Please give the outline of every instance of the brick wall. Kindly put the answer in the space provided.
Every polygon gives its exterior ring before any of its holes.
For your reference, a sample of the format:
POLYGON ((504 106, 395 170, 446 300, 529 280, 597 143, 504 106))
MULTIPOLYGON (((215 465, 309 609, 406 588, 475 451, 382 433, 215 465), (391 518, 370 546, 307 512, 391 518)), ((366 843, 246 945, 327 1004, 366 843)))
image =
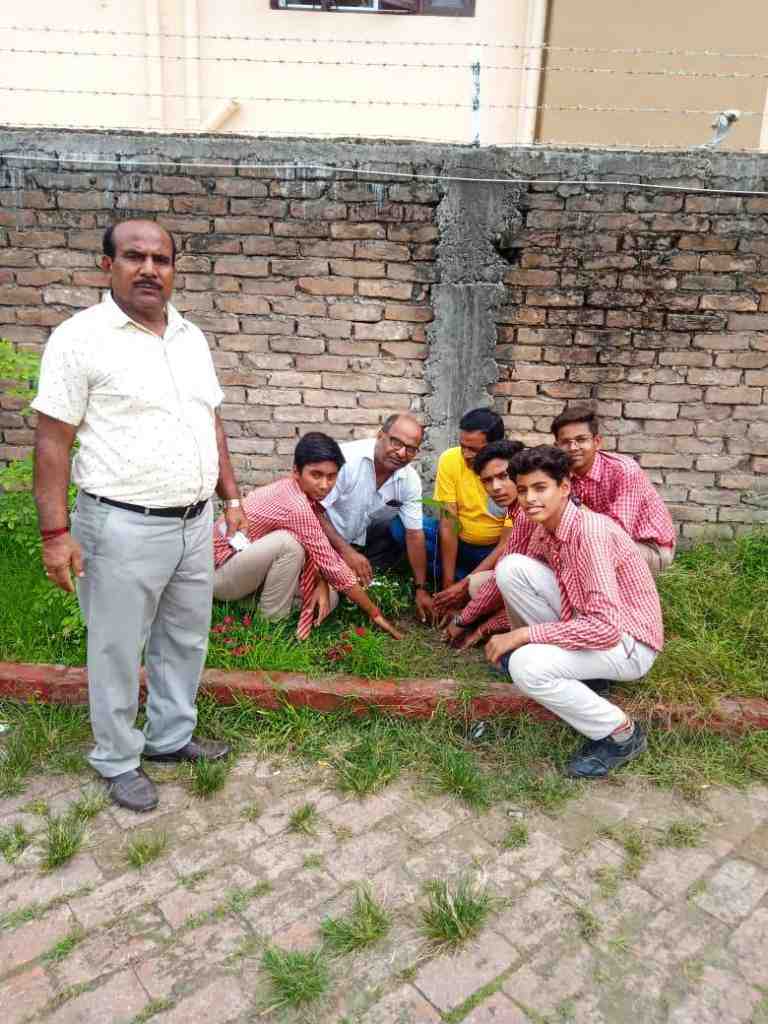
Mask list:
MULTIPOLYGON (((98 299, 105 282, 98 268, 101 232, 116 216, 151 216, 174 232, 180 251, 174 303, 206 332, 226 396, 223 416, 242 483, 266 482, 287 467, 299 433, 320 428, 342 440, 371 434, 387 413, 402 408, 424 413, 429 422, 427 449, 438 450, 451 440, 458 408, 494 400, 513 434, 529 442, 549 440, 548 423, 567 400, 590 400, 602 415, 607 446, 636 455, 667 497, 685 539, 707 532, 729 536, 768 515, 749 495, 765 490, 768 449, 768 199, 682 194, 675 184, 765 190, 768 157, 715 154, 703 170, 695 154, 496 153, 448 147, 156 137, 18 130, 0 141, 0 334, 24 346, 40 347, 55 324, 98 299), (404 180, 395 174, 415 170, 452 176, 615 179, 669 182, 669 191, 577 185, 476 186, 404 180), (312 162, 376 169, 377 179, 307 166, 312 162)), ((16 398, 0 397, 0 461, 25 454, 33 437, 16 398)))
POLYGON ((729 537, 755 522, 768 522, 768 501, 751 500, 768 492, 768 352, 768 243, 765 233, 768 199, 648 193, 630 189, 589 191, 577 186, 536 186, 524 197, 525 225, 518 239, 519 262, 503 276, 507 290, 498 325, 496 404, 511 432, 529 443, 550 442, 549 425, 566 401, 588 402, 600 412, 607 447, 636 456, 668 502, 684 539, 716 535, 729 537))

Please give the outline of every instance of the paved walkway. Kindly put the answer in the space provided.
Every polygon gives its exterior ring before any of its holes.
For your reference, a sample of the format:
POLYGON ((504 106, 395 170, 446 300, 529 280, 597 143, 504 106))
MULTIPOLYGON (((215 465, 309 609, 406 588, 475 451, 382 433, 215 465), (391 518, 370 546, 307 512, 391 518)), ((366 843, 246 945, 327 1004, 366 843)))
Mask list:
MULTIPOLYGON (((696 805, 631 780, 594 785, 557 815, 526 814, 508 804, 477 815, 451 799, 427 797, 405 781, 361 802, 325 789, 321 772, 243 758, 220 793, 209 801, 195 799, 178 780, 162 785, 160 807, 147 817, 107 808, 91 822, 86 848, 62 868, 43 874, 34 843, 13 866, 0 861, 0 914, 37 902, 41 916, 0 932, 0 1016, 4 1024, 25 1021, 96 1024, 152 1019, 160 1024, 311 1021, 322 1024, 430 1024, 437 1021, 532 1022, 727 1024, 768 1022, 768 787, 741 792, 713 789, 696 805), (288 949, 316 949, 320 920, 349 910, 355 883, 365 880, 394 913, 392 931, 370 951, 331 961, 332 987, 322 1004, 304 1012, 277 1008, 259 960, 266 940, 288 949), (484 878, 502 900, 480 935, 454 955, 430 952, 419 932, 424 882, 465 872, 484 878), (170 845, 158 859, 138 872, 125 864, 126 843, 140 830, 165 830, 170 845), (599 829, 627 821, 641 828, 649 841, 649 858, 628 873, 626 850, 599 829), (657 846, 660 827, 681 818, 706 824, 702 843, 693 849, 657 846), (308 800, 316 804, 321 822, 314 837, 289 831, 289 814, 308 800), (510 826, 523 820, 530 831, 527 846, 506 850, 501 843, 510 826), (72 932, 81 938, 65 956, 45 957, 58 942, 72 932), (254 822, 242 816, 256 802, 262 811, 254 822)), ((41 818, 22 808, 43 799, 58 813, 81 794, 71 780, 37 778, 23 796, 1 802, 0 828, 21 820, 29 830, 41 829, 41 818)))

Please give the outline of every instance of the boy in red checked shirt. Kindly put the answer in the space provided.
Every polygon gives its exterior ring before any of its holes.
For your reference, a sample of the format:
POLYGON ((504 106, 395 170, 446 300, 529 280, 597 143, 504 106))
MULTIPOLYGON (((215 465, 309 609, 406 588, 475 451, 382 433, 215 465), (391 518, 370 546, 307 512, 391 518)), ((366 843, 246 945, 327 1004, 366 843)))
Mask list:
POLYGON ((570 466, 572 494, 591 510, 608 516, 619 524, 629 535, 655 576, 671 564, 675 553, 676 533, 669 511, 645 472, 630 456, 601 451, 602 441, 597 416, 587 405, 568 407, 552 421, 551 429, 557 446, 567 454, 570 466))
POLYGON ((298 640, 306 639, 313 626, 323 621, 337 603, 336 591, 342 591, 369 616, 372 622, 396 639, 402 637, 369 598, 353 573, 328 541, 319 518, 326 514, 320 503, 332 490, 345 459, 336 440, 318 432, 310 432, 300 439, 294 453, 294 466, 291 476, 250 492, 243 501, 243 511, 248 522, 247 533, 236 549, 221 527, 221 518, 214 526, 214 596, 221 600, 236 600, 260 589, 259 611, 266 619, 277 620, 289 614, 298 590, 302 604, 297 630, 298 640))
MULTIPOLYGON (((597 778, 639 756, 648 746, 642 728, 628 718, 623 711, 590 689, 584 682, 591 679, 634 680, 648 673, 663 645, 663 626, 659 599, 650 570, 627 534, 613 520, 572 502, 568 456, 556 447, 542 446, 523 451, 513 458, 509 471, 516 484, 520 507, 533 526, 524 554, 507 555, 496 567, 495 582, 512 619, 516 616, 525 624, 490 639, 485 648, 488 660, 499 665, 522 693, 546 707, 583 734, 588 739, 566 768, 571 777, 597 778)), ((461 625, 469 625, 468 607, 459 618, 461 625)))

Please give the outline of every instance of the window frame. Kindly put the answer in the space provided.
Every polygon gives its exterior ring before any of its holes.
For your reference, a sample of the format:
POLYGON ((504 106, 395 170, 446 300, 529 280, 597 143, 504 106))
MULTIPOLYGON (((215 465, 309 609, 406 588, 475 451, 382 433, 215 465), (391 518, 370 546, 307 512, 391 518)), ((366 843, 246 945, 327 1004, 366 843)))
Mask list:
MULTIPOLYGON (((462 9, 447 9, 443 10, 427 9, 435 0, 417 0, 419 10, 411 11, 351 9, 343 10, 335 6, 321 7, 323 0, 307 0, 316 6, 297 6, 297 0, 270 0, 270 9, 275 11, 295 13, 335 13, 375 15, 430 17, 475 17, 476 0, 460 0, 464 5, 462 9)), ((330 4, 338 4, 343 8, 345 0, 326 0, 330 4)))

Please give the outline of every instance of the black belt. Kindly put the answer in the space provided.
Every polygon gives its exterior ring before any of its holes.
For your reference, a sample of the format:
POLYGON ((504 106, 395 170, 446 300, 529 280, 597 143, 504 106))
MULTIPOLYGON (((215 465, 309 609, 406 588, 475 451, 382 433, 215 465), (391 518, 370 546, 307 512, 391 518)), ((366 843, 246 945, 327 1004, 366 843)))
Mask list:
POLYGON ((122 502, 98 496, 86 491, 82 492, 97 502, 121 509, 142 514, 146 516, 153 516, 171 518, 191 519, 199 515, 207 504, 207 499, 187 506, 154 508, 122 502))

